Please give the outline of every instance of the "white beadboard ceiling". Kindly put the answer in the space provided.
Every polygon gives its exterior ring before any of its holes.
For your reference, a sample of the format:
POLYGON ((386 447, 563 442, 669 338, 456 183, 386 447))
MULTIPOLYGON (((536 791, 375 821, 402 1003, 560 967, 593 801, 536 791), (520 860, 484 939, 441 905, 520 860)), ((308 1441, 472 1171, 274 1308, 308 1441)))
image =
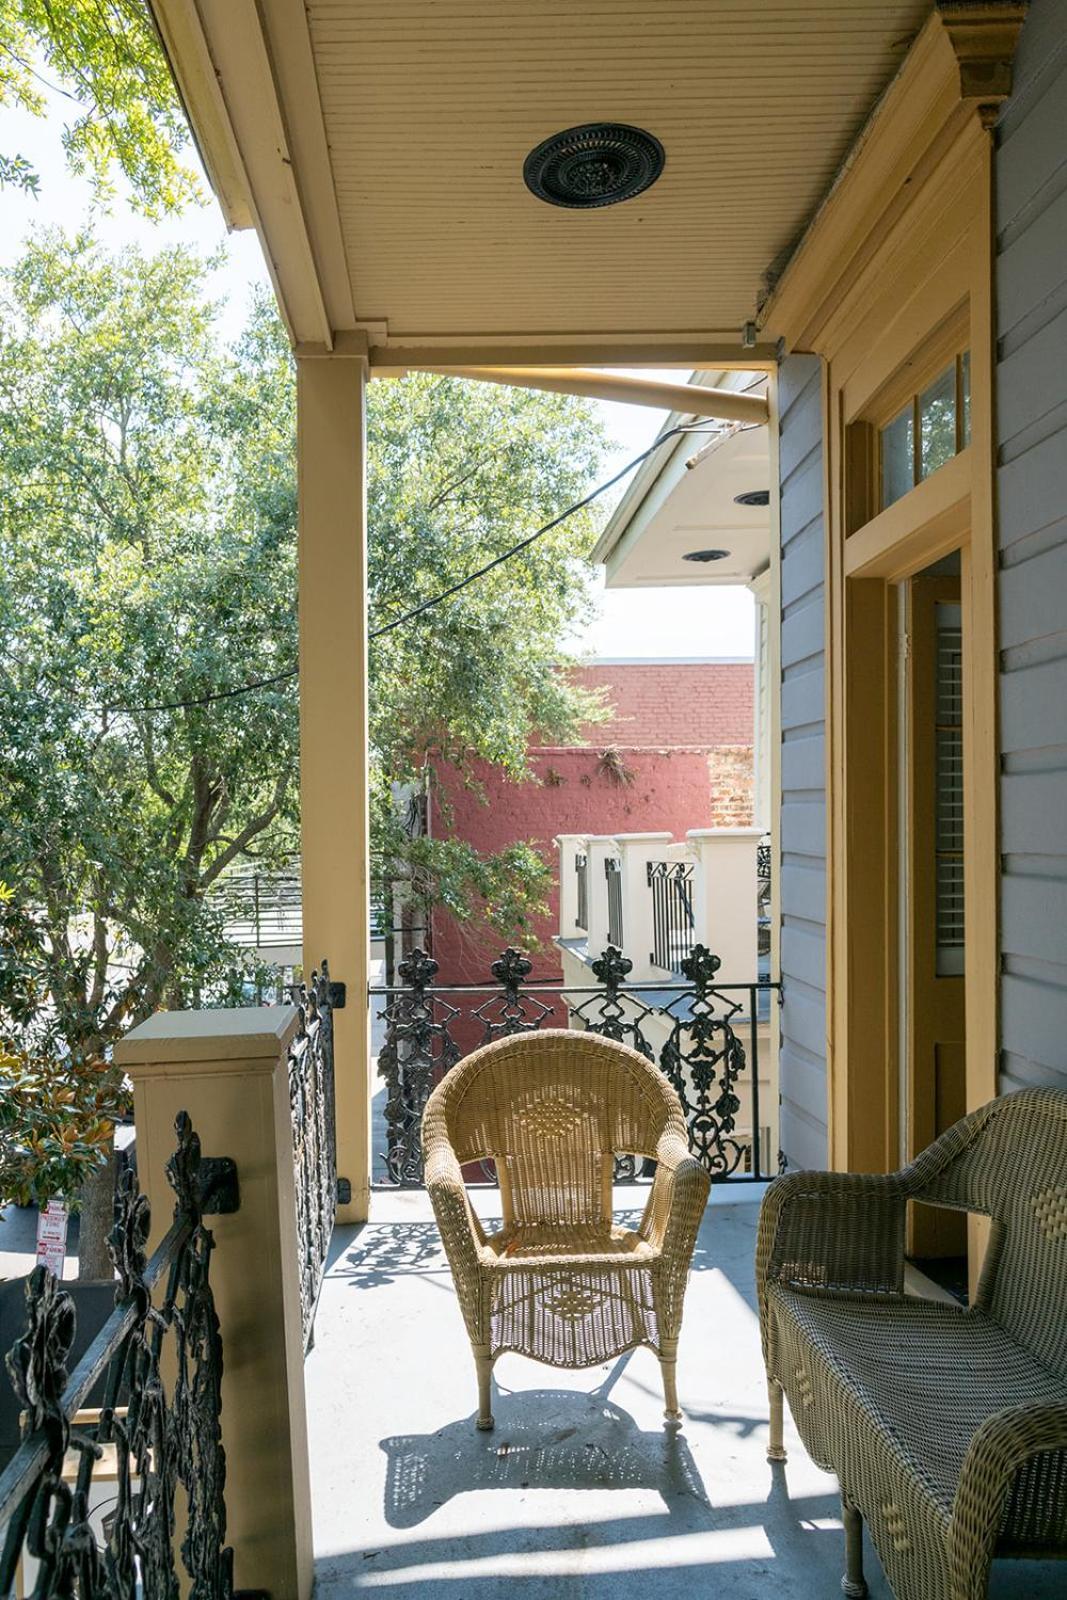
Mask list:
POLYGON ((496 0, 307 0, 306 10, 356 319, 385 321, 392 337, 736 330, 754 314, 765 271, 795 242, 929 10, 928 0, 496 0), (536 143, 567 126, 599 119, 625 121, 651 130, 666 147, 666 171, 646 194, 615 207, 579 212, 549 206, 530 196, 522 181, 523 159, 536 143))

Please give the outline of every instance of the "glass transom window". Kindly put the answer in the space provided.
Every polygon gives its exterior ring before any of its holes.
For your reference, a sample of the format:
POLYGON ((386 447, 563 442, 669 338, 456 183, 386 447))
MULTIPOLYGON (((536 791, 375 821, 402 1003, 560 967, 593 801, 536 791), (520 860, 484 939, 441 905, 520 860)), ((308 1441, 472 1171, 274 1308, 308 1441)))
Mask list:
POLYGON ((928 385, 908 401, 894 417, 879 430, 880 494, 881 510, 892 505, 917 484, 930 476, 970 443, 970 354, 964 350, 928 385))

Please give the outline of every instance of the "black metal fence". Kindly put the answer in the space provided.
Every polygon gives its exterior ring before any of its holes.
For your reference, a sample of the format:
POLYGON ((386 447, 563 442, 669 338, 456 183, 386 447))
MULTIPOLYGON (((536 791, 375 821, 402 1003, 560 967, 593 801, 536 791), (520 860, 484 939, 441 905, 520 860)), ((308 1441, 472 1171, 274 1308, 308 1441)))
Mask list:
POLYGON ((605 860, 605 868, 607 899, 607 934, 609 945, 621 947, 623 940, 623 906, 621 861, 617 858, 608 856, 605 860))
POLYGON ((115 1309, 70 1375, 66 1369, 77 1331, 73 1297, 46 1267, 37 1266, 26 1282, 27 1332, 7 1355, 7 1366, 22 1411, 22 1442, 0 1477, 0 1596, 26 1592, 37 1600, 170 1599, 187 1590, 195 1600, 229 1600, 233 1593, 232 1551, 226 1546, 225 1461, 220 1428, 223 1343, 209 1282, 213 1240, 203 1216, 238 1209, 237 1173, 228 1159, 205 1160, 185 1113, 175 1123, 178 1143, 167 1170, 176 1198, 173 1225, 150 1260, 145 1260, 151 1213, 130 1167, 121 1176, 109 1249, 118 1276, 115 1309))
POLYGON ((575 858, 575 866, 577 889, 576 925, 581 930, 588 931, 589 905, 589 880, 588 857, 585 852, 577 852, 575 858))
MULTIPOLYGON (((628 1044, 659 1065, 679 1094, 688 1125, 690 1146, 714 1180, 757 1181, 772 1176, 773 1156, 765 1146, 761 1116, 777 1110, 760 1106, 759 1029, 774 982, 758 979, 744 984, 717 985, 719 959, 699 944, 680 963, 681 982, 628 982, 633 963, 612 945, 590 967, 595 984, 573 987, 530 980, 532 962, 510 947, 491 966, 491 983, 448 985, 434 983, 439 964, 419 949, 399 964, 400 986, 372 987, 369 999, 386 1026, 377 1066, 386 1086, 385 1135, 381 1180, 391 1186, 416 1187, 422 1185, 421 1117, 433 1085, 470 1050, 498 1038, 548 1027, 579 1027, 628 1044)), ((624 1155, 616 1160, 616 1180, 630 1181, 650 1176, 649 1164, 624 1155)), ((481 1176, 495 1183, 491 1162, 481 1176)))
POLYGON ((333 1034, 333 1012, 344 1005, 344 986, 331 982, 326 961, 295 996, 301 1020, 289 1052, 289 1086, 292 1123, 302 1325, 305 1350, 310 1344, 317 1301, 332 1233, 339 1194, 336 1148, 336 1113, 333 1034))
POLYGON ((693 905, 693 864, 683 862, 656 861, 647 863, 647 878, 652 900, 653 941, 652 960, 655 965, 676 975, 681 973, 681 964, 693 945, 694 920, 693 905))

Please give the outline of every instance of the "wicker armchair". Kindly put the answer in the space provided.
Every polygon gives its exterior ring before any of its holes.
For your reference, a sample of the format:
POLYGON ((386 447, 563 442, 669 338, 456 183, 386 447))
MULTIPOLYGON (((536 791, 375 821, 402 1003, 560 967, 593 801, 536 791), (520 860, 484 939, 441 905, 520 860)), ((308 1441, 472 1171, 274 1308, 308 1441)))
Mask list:
POLYGON ((756 1254, 763 1345, 771 1394, 770 1459, 782 1461, 782 1392, 787 1394, 798 1430, 814 1460, 840 1479, 846 1536, 845 1594, 862 1597, 862 1517, 866 1520, 897 1600, 982 1600, 988 1593, 989 1564, 994 1556, 1067 1557, 1067 1092, 1031 1089, 995 1101, 959 1122, 907 1168, 888 1177, 799 1172, 776 1181, 764 1200, 756 1254), (992 1235, 975 1303, 968 1309, 903 1294, 905 1211, 910 1198, 991 1217, 992 1235))
POLYGON ((626 1046, 580 1031, 546 1030, 508 1037, 476 1051, 446 1075, 430 1097, 422 1123, 426 1180, 475 1357, 479 1392, 478 1428, 491 1429, 491 1366, 500 1352, 516 1351, 555 1366, 580 1368, 610 1359, 638 1345, 649 1345, 661 1359, 667 1418, 679 1421, 675 1368, 684 1293, 696 1235, 710 1184, 701 1164, 689 1154, 686 1127, 677 1097, 657 1067, 626 1046), (638 1230, 612 1225, 613 1154, 624 1152, 654 1157, 659 1164, 638 1230), (462 1165, 488 1158, 496 1163, 504 1219, 501 1231, 487 1236, 473 1211, 460 1174, 462 1165))

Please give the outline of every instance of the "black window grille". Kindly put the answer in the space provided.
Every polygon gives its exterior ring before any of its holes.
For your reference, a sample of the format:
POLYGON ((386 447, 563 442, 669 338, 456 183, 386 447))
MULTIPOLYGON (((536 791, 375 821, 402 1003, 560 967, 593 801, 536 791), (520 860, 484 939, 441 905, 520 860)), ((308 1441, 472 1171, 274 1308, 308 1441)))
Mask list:
POLYGON ((676 974, 681 972, 681 962, 689 954, 693 944, 694 923, 693 906, 693 868, 692 863, 661 861, 647 863, 647 878, 652 897, 653 945, 651 956, 654 965, 676 974))
POLYGON ((588 855, 584 852, 578 852, 575 856, 575 870, 577 882, 577 903, 576 926, 582 930, 588 930, 589 875, 588 868, 588 855))
POLYGON ((618 858, 609 857, 605 858, 605 871, 607 887, 607 900, 608 920, 607 935, 609 944, 621 949, 623 944, 623 919, 621 863, 618 858))

